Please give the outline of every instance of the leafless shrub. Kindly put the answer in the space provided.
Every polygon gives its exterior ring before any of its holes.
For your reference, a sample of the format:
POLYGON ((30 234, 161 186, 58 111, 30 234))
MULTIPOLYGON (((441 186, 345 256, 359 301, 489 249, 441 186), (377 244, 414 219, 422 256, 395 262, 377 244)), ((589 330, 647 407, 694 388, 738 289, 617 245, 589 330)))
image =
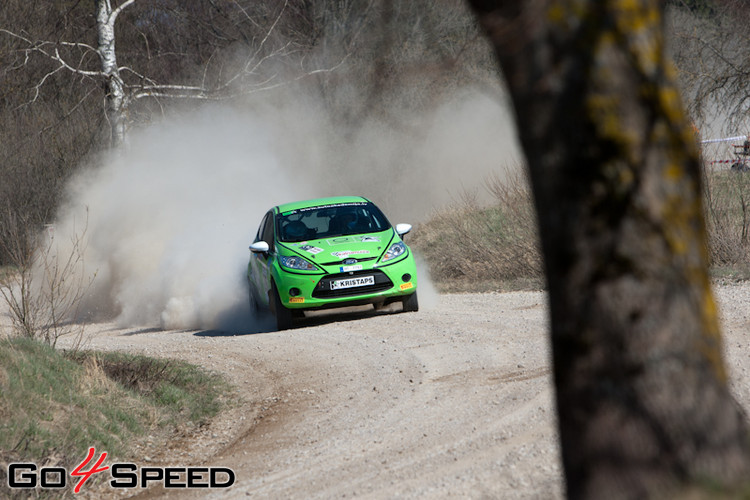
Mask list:
POLYGON ((750 174, 746 172, 724 171, 704 174, 704 193, 705 207, 711 262, 714 266, 733 266, 747 262, 750 255, 750 174))
MULTIPOLYGON (((474 193, 463 191, 452 205, 436 214, 415 232, 412 243, 429 263, 433 279, 444 288, 450 288, 461 282, 511 282, 517 280, 531 280, 536 283, 541 282, 543 272, 533 202, 524 169, 507 169, 502 175, 494 174, 486 179, 485 186, 495 202, 489 206, 480 206, 474 193)), ((705 210, 711 265, 720 268, 734 268, 745 266, 750 260, 750 173, 746 172, 704 170, 703 182, 705 210)))
POLYGON ((677 66, 683 98, 691 117, 699 124, 715 126, 712 121, 719 117, 722 130, 729 133, 742 133, 747 127, 748 94, 746 90, 746 84, 750 58, 750 46, 747 42, 750 28, 750 8, 745 0, 721 0, 713 2, 705 2, 704 8, 689 8, 685 2, 675 2, 669 13, 669 28, 671 52, 677 66))
POLYGON ((481 206, 472 193, 463 192, 453 205, 437 214, 415 232, 413 244, 428 261, 432 276, 440 285, 452 281, 491 282, 511 282, 521 280, 540 282, 543 273, 539 247, 534 209, 527 180, 520 169, 508 169, 501 175, 492 175, 486 179, 485 186, 495 200, 491 206, 481 206))
POLYGON ((508 248, 508 257, 515 263, 516 273, 522 276, 542 277, 543 272, 539 244, 536 216, 526 169, 517 169, 506 169, 504 177, 492 173, 486 182, 486 187, 496 200, 506 218, 505 227, 505 242, 508 248))
POLYGON ((58 242, 51 226, 41 233, 30 236, 24 233, 25 223, 13 220, 9 214, 9 232, 13 237, 2 241, 5 252, 13 258, 13 269, 6 273, 0 285, 0 294, 7 305, 15 332, 19 335, 40 340, 54 347, 61 336, 73 336, 71 347, 75 350, 82 344, 85 323, 77 321, 81 300, 90 287, 95 275, 87 275, 84 262, 87 223, 80 231, 74 231, 69 242, 58 242))

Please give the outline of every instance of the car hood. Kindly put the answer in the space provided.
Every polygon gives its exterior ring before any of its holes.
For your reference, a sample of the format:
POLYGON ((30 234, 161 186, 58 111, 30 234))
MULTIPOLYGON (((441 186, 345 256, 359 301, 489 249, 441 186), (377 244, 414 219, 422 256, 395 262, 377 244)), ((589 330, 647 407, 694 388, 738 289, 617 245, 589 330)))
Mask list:
POLYGON ((349 259, 355 259, 359 261, 377 260, 388 248, 395 236, 395 232, 392 228, 385 231, 312 240, 295 243, 279 243, 280 247, 286 250, 283 254, 297 254, 314 263, 324 266, 338 264, 349 259))

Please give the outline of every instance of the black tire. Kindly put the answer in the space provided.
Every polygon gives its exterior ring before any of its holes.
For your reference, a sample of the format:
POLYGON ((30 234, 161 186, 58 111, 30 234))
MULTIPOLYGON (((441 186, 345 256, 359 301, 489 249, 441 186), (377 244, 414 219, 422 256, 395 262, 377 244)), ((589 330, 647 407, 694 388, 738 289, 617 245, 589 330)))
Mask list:
POLYGON ((271 301, 273 309, 272 311, 276 320, 277 331, 286 330, 292 327, 292 311, 284 306, 281 302, 275 283, 271 291, 271 301))
POLYGON ((402 299, 403 309, 404 312, 417 312, 419 309, 417 293, 415 290, 415 292, 407 296, 402 299))

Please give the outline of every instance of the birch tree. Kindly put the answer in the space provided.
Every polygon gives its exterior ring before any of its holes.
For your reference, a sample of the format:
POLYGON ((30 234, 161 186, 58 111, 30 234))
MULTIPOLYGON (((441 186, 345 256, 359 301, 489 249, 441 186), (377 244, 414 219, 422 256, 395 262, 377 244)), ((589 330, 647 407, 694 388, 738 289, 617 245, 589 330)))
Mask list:
MULTIPOLYGON (((255 92, 272 89, 321 72, 332 71, 336 67, 303 69, 292 75, 280 75, 277 69, 267 70, 270 64, 289 54, 290 42, 279 42, 275 32, 284 14, 288 2, 275 4, 275 10, 264 12, 271 21, 262 26, 252 18, 247 6, 236 0, 229 3, 234 25, 248 24, 254 28, 235 36, 251 41, 243 60, 230 69, 225 59, 212 65, 212 60, 222 46, 228 46, 226 35, 214 27, 218 47, 205 63, 201 80, 188 83, 163 82, 136 68, 119 63, 116 47, 118 19, 136 4, 147 4, 155 0, 127 0, 117 3, 112 0, 94 0, 95 29, 97 42, 95 46, 82 41, 37 39, 6 27, 0 27, 0 33, 17 41, 25 59, 17 66, 24 66, 34 54, 40 55, 48 60, 52 67, 34 86, 35 93, 30 102, 34 102, 41 88, 59 72, 66 72, 81 80, 97 83, 104 89, 104 115, 109 126, 109 144, 114 147, 122 144, 131 118, 129 114, 134 103, 143 99, 177 99, 224 100, 255 92)), ((146 42, 146 52, 150 51, 146 37, 146 42)))
POLYGON ((533 0, 527 1, 469 0, 493 45, 512 96, 520 139, 527 158, 537 210, 549 292, 554 372, 560 438, 567 491, 569 498, 679 498, 688 493, 704 495, 707 487, 729 495, 750 473, 750 444, 746 419, 729 392, 722 352, 718 318, 707 271, 708 259, 701 203, 698 148, 675 85, 674 71, 666 59, 663 21, 664 5, 657 0, 533 0))
POLYGON ((100 77, 104 80, 105 98, 105 115, 110 126, 111 134, 111 145, 116 147, 123 143, 125 136, 125 122, 124 115, 127 110, 129 99, 125 92, 125 84, 121 76, 117 62, 115 28, 115 24, 119 15, 124 9, 133 4, 136 0, 127 0, 118 7, 113 9, 110 0, 95 0, 96 14, 96 23, 98 43, 96 51, 101 61, 101 72, 89 72, 67 66, 64 60, 59 57, 59 51, 55 52, 55 59, 72 72, 90 76, 100 77))

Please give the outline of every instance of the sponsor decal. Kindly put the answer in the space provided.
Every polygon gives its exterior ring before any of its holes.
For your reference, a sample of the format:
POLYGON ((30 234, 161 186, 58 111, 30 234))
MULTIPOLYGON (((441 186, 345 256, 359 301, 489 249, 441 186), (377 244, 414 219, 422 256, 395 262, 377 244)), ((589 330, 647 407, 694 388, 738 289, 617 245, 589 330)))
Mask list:
POLYGON ((304 297, 290 297, 289 302, 290 303, 304 303, 304 297))
POLYGON ((287 216, 295 214, 324 209, 336 208, 341 207, 349 207, 366 206, 369 202, 350 202, 340 203, 321 205, 304 208, 297 209, 289 211, 282 213, 282 216, 287 216))
POLYGON ((413 284, 412 282, 408 282, 401 285, 400 284, 400 289, 403 290, 405 290, 413 288, 413 284))
POLYGON ((95 447, 90 447, 86 458, 69 473, 65 467, 40 467, 33 463, 10 463, 5 470, 10 490, 30 490, 37 489, 62 490, 68 486, 68 481, 77 481, 73 490, 73 494, 79 494, 88 480, 96 474, 108 473, 110 487, 119 489, 146 488, 153 483, 158 483, 169 489, 180 488, 206 488, 227 488, 233 485, 236 479, 234 471, 227 467, 195 467, 191 466, 163 467, 141 467, 133 463, 114 463, 110 465, 103 465, 108 452, 102 452, 94 464, 89 466, 96 453, 95 447))
POLYGON ((299 247, 302 250, 312 254, 315 255, 323 251, 323 249, 321 248, 305 244, 304 244, 299 247))
POLYGON ((342 259, 350 256, 351 255, 369 254, 371 252, 368 250, 362 250, 352 251, 346 250, 348 251, 340 251, 330 253, 335 257, 342 258, 342 259))
POLYGON ((381 241, 380 238, 371 236, 362 236, 361 238, 361 242, 379 242, 381 241))

